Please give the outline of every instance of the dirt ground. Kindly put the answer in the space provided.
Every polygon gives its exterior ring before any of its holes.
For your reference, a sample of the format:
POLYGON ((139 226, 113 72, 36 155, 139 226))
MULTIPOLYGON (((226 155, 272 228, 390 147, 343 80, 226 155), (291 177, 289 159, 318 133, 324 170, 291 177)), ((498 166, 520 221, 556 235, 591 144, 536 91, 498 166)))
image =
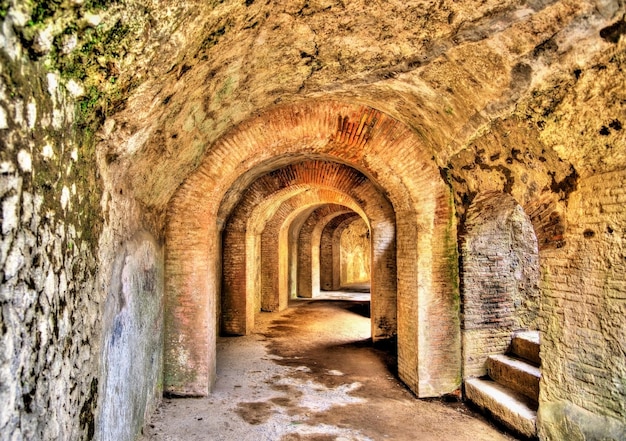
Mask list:
POLYGON ((217 380, 213 393, 208 398, 188 399, 165 399, 150 423, 145 428, 141 440, 290 441, 342 441, 415 440, 426 441, 457 440, 462 441, 515 440, 460 403, 443 400, 417 400, 395 376, 395 356, 393 348, 373 347, 370 340, 369 302, 366 294, 347 294, 335 293, 323 300, 293 301, 288 309, 280 313, 267 313, 258 315, 255 334, 244 337, 219 338, 217 380))

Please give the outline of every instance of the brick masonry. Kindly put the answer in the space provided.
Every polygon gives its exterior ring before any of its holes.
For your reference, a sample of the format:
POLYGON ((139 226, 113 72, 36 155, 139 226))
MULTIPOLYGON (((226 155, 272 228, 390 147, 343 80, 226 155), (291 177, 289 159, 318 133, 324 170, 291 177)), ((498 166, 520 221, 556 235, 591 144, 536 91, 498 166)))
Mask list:
MULTIPOLYGON (((623 358, 626 353, 626 219, 626 172, 620 171, 582 179, 568 201, 567 229, 564 235, 565 246, 557 250, 549 250, 541 255, 544 262, 541 280, 542 298, 541 318, 544 328, 542 336, 542 378, 540 401, 550 402, 562 412, 570 408, 582 409, 592 415, 601 416, 610 419, 603 423, 599 420, 594 424, 609 425, 611 421, 624 421, 626 414, 626 365, 623 358)), ((547 412, 542 416, 553 425, 558 424, 555 417, 557 413, 547 412)))
MULTIPOLYGON (((502 265, 493 246, 487 259, 475 252, 474 269, 464 273, 461 238, 491 237, 471 222, 482 197, 491 194, 509 195, 531 221, 539 252, 539 326, 542 336, 542 377, 538 422, 540 439, 626 439, 624 348, 624 176, 625 162, 624 1, 407 0, 400 8, 390 2, 308 2, 303 10, 296 2, 199 2, 160 0, 158 8, 146 8, 144 2, 0 2, 0 197, 2 204, 0 245, 0 439, 134 439, 160 397, 162 383, 174 395, 207 395, 215 373, 215 340, 222 316, 223 232, 231 214, 251 184, 264 175, 306 159, 339 163, 361 172, 393 205, 396 253, 390 236, 378 235, 379 265, 394 263, 398 277, 383 284, 398 294, 382 314, 397 314, 399 376, 418 396, 439 395, 457 387, 462 377, 461 329, 466 339, 466 354, 482 344, 499 346, 503 340, 494 318, 462 328, 461 313, 477 307, 458 295, 481 302, 481 295, 463 290, 488 265, 507 275, 497 288, 522 292, 502 265), (161 336, 164 341, 165 379, 161 380, 161 336)), ((250 211, 257 236, 243 245, 262 259, 278 241, 279 292, 296 296, 297 233, 315 209, 342 199, 331 187, 310 186, 308 193, 270 202, 266 210, 250 211)), ((245 287, 261 284, 260 306, 284 302, 285 294, 272 298, 275 271, 263 271, 263 259, 246 274, 245 287)), ((341 201, 361 216, 361 201, 341 201)), ((373 231, 391 231, 391 225, 369 223, 373 231)), ((259 305, 258 289, 246 307, 259 305)), ((246 326, 246 311, 232 315, 246 326)), ((506 249, 503 233, 492 237, 506 249)), ((494 206, 477 217, 496 213, 494 206)))
POLYGON ((352 284, 365 283, 370 282, 370 234, 368 225, 362 220, 357 219, 348 225, 346 229, 342 232, 340 242, 340 248, 341 260, 340 265, 342 284, 348 285, 352 284))

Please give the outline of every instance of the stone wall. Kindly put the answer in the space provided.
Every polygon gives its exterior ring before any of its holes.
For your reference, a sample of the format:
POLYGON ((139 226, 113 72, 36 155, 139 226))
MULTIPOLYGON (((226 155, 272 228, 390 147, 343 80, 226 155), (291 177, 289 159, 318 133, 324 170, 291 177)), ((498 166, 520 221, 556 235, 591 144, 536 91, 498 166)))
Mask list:
POLYGON ((624 439, 623 209, 624 127, 625 6, 622 0, 487 1, 410 1, 380 5, 365 0, 268 3, 237 1, 0 1, 0 191, 2 219, 0 251, 1 290, 0 403, 1 437, 50 438, 132 437, 159 398, 160 304, 165 309, 164 360, 171 391, 189 395, 205 395, 213 380, 222 252, 219 232, 226 221, 219 204, 235 200, 258 176, 303 159, 325 159, 361 170, 393 204, 395 224, 371 225, 372 230, 390 232, 378 238, 381 266, 394 262, 398 277, 383 281, 385 291, 398 296, 384 305, 397 311, 399 377, 420 397, 452 392, 460 383, 461 359, 457 241, 466 232, 468 211, 479 193, 494 192, 510 195, 527 215, 535 232, 539 253, 543 376, 540 400, 540 437, 547 439, 624 439))
POLYGON ((323 229, 320 242, 320 289, 327 291, 339 290, 341 285, 340 276, 340 270, 341 248, 340 246, 341 234, 345 228, 344 221, 348 225, 355 220, 357 215, 353 213, 346 213, 332 219, 323 229))
POLYGON ((466 231, 461 239, 462 325, 463 332, 464 378, 486 375, 486 360, 489 355, 500 354, 507 352, 513 331, 538 329, 539 299, 539 290, 538 286, 539 268, 537 240, 530 220, 523 210, 510 196, 499 193, 485 193, 477 196, 469 210, 465 225, 466 231))
MULTIPOLYGON (((421 387, 412 384, 421 396, 437 395, 455 389, 460 382, 460 334, 458 324, 458 285, 455 268, 456 264, 455 230, 451 198, 438 170, 432 163, 419 138, 400 122, 369 107, 333 101, 323 102, 305 101, 294 105, 278 106, 236 128, 208 150, 198 169, 180 186, 168 209, 166 260, 166 327, 165 350, 166 382, 173 392, 183 394, 202 394, 207 392, 215 373, 214 334, 196 331, 200 329, 214 329, 215 314, 212 304, 219 299, 217 230, 222 201, 232 202, 230 195, 242 191, 257 178, 284 165, 298 163, 305 157, 322 158, 334 164, 350 163, 353 168, 376 178, 372 188, 385 195, 396 213, 395 219, 386 214, 371 222, 373 255, 380 256, 372 262, 372 274, 379 272, 386 277, 371 277, 382 295, 378 316, 390 318, 376 323, 376 336, 391 336, 397 326, 399 343, 419 355, 419 376, 416 357, 409 357, 403 365, 402 378, 423 379, 421 387), (396 236, 408 249, 420 249, 418 258, 399 268, 396 276, 392 276, 401 252, 396 253, 396 236), (420 313, 419 335, 408 321, 401 327, 400 312, 406 317, 417 317, 416 304, 420 313), (395 230, 399 212, 403 213, 409 228, 395 230), (420 276, 419 283, 413 283, 415 274, 420 276)), ((374 204, 366 185, 354 188, 354 198, 366 213, 386 212, 385 205, 374 204)), ((330 191, 323 183, 318 191, 330 191)), ((312 168, 311 174, 319 173, 320 169, 312 168)), ((338 175, 328 172, 330 178, 338 175)))
POLYGON ((98 431, 99 439, 112 441, 133 439, 153 413, 162 396, 163 292, 163 248, 148 232, 139 232, 117 253, 105 302, 103 319, 104 329, 102 356, 102 381, 98 431))
MULTIPOLYGON (((476 139, 470 149, 454 159, 449 170, 459 213, 461 237, 473 230, 474 221, 468 201, 481 201, 481 191, 505 192, 513 196, 527 214, 536 236, 539 253, 539 316, 536 322, 541 333, 542 379, 540 393, 538 425, 541 439, 551 440, 570 439, 621 439, 624 435, 623 349, 621 345, 624 329, 622 301, 622 229, 624 214, 621 202, 624 171, 611 171, 583 178, 570 165, 568 169, 540 141, 541 135, 531 126, 513 126, 510 121, 496 121, 491 131, 476 139)), ((488 332, 480 347, 506 347, 503 343, 492 345, 503 337, 488 332)), ((484 371, 471 360, 466 373, 479 375, 484 371)), ((464 341, 464 351, 472 347, 471 342, 464 341)), ((471 288, 463 287, 463 296, 471 292, 471 288)))
MULTIPOLYGON (((94 31, 95 23, 80 21, 85 11, 48 2, 0 6, 0 180, 1 216, 0 269, 2 280, 0 299, 0 439, 133 439, 160 399, 162 364, 161 360, 163 272, 162 244, 148 233, 134 234, 145 227, 155 232, 156 217, 139 207, 125 183, 114 183, 113 174, 103 166, 109 159, 97 149, 99 128, 103 117, 104 96, 90 81, 100 81, 98 76, 83 81, 75 70, 78 56, 80 68, 94 73, 100 69, 88 61, 93 46, 81 46, 86 40, 111 36, 109 22, 94 31), (71 29, 79 21, 82 27, 80 36, 64 34, 64 25, 71 29), (67 42, 66 52, 57 52, 67 42)), ((102 13, 101 5, 88 5, 102 13)))
POLYGON ((0 297, 0 429, 1 439, 90 439, 96 432, 97 407, 102 380, 98 373, 99 365, 101 302, 105 299, 98 282, 98 242, 102 226, 100 199, 102 185, 95 167, 94 143, 89 133, 76 130, 75 99, 68 84, 22 47, 11 26, 18 17, 9 16, 3 18, 0 36, 3 46, 0 52, 0 187, 1 212, 0 271, 2 283, 0 297))

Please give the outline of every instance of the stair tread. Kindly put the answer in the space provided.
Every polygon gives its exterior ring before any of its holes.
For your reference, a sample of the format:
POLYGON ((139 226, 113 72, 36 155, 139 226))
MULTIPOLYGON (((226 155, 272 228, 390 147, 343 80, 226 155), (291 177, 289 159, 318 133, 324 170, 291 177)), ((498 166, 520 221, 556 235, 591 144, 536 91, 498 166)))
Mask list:
POLYGON ((536 437, 536 432, 537 406, 534 402, 523 395, 492 380, 486 379, 471 378, 465 381, 466 397, 480 407, 489 411, 492 415, 510 428, 528 437, 536 437))
POLYGON ((513 333, 509 351, 510 354, 514 354, 515 356, 528 361, 537 366, 541 364, 540 353, 540 335, 539 331, 518 331, 513 333))
POLYGON ((516 339, 514 338, 525 340, 534 343, 538 345, 540 344, 540 336, 539 331, 518 331, 514 333, 513 334, 513 338, 516 339))
POLYGON ((470 383, 493 398, 502 399, 497 401, 503 403, 521 415, 528 418, 532 418, 536 417, 536 412, 537 404, 522 394, 495 381, 490 379, 473 378, 466 380, 466 383, 470 383))
POLYGON ((524 360, 504 354, 500 354, 496 355, 493 355, 488 358, 495 360, 500 363, 505 364, 515 369, 526 373, 536 378, 540 378, 540 369, 524 360))

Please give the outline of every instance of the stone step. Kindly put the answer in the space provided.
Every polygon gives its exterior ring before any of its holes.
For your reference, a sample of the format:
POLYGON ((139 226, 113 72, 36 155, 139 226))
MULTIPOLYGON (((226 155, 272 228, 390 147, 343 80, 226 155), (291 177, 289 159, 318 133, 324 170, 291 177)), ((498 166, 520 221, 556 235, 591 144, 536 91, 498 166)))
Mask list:
POLYGON ((515 356, 529 361, 538 366, 540 365, 540 342, 539 331, 520 331, 513 334, 510 349, 510 353, 514 354, 515 356))
POLYGON ((467 398, 481 409, 513 431, 531 439, 536 437, 536 421, 537 417, 536 412, 537 408, 535 403, 523 395, 491 380, 485 380, 474 378, 465 381, 465 393, 467 398))
POLYGON ((530 364, 523 360, 506 355, 493 355, 488 358, 487 363, 487 371, 490 378, 499 383, 524 395, 534 401, 538 401, 539 390, 540 372, 539 368, 530 364))

